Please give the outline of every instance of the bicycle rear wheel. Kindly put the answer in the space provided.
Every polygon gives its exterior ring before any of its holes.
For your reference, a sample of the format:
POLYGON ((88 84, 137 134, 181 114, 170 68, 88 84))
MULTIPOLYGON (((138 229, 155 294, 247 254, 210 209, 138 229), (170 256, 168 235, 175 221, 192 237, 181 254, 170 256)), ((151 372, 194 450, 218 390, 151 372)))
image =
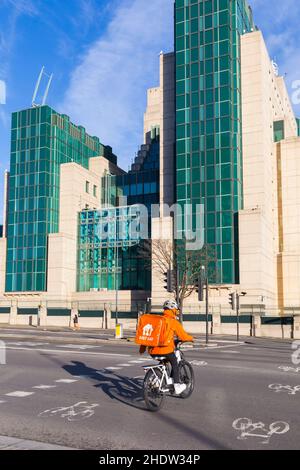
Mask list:
POLYGON ((186 361, 181 361, 179 364, 179 374, 181 383, 185 383, 187 387, 186 390, 182 392, 179 396, 184 399, 189 398, 192 394, 194 390, 194 372, 192 366, 186 361))
POLYGON ((144 398, 146 405, 149 411, 155 412, 159 410, 162 406, 163 402, 165 398, 164 394, 159 390, 159 387, 162 376, 162 372, 159 370, 156 371, 156 376, 152 370, 148 370, 145 377, 144 382, 143 388, 144 398))

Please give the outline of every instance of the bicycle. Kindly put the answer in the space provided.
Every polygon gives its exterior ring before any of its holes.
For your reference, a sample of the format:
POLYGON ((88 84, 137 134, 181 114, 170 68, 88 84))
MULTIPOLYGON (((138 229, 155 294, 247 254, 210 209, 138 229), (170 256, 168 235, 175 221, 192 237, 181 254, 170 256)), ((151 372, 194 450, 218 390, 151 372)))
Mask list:
MULTIPOLYGON (((170 375, 171 371, 171 365, 165 357, 154 357, 154 359, 158 360, 159 364, 144 366, 142 367, 146 373, 143 384, 143 392, 144 400, 149 411, 157 412, 161 408, 167 394, 173 395, 175 394, 174 383, 170 375)), ((180 398, 185 399, 189 398, 192 394, 194 389, 194 372, 192 366, 185 358, 180 346, 181 342, 177 342, 175 352, 179 366, 179 373, 180 381, 188 387, 179 395, 175 395, 180 398)))

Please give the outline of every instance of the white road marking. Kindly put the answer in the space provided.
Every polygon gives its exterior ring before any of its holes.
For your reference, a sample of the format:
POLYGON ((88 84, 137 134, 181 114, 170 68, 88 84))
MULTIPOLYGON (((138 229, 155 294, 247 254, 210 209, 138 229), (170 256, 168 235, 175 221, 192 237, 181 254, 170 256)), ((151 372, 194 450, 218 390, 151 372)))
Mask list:
POLYGON ((73 383, 78 381, 75 379, 58 379, 60 380, 55 380, 56 383, 73 383))
POLYGON ((94 409, 100 405, 98 404, 89 404, 85 402, 79 402, 71 406, 62 407, 58 407, 53 409, 49 409, 39 413, 38 417, 45 418, 53 417, 54 416, 58 416, 62 418, 67 418, 68 421, 76 421, 89 418, 93 416, 95 412, 94 409))
POLYGON ((20 347, 9 347, 9 346, 5 348, 7 349, 16 350, 29 351, 31 352, 36 351, 53 353, 60 354, 68 353, 75 354, 82 354, 100 356, 127 357, 131 357, 133 356, 129 354, 109 353, 99 352, 79 351, 69 350, 49 349, 42 349, 37 348, 33 350, 32 348, 20 347))
POLYGON ((47 345, 50 343, 34 342, 29 342, 23 341, 21 342, 8 342, 7 345, 14 346, 26 346, 30 347, 41 346, 47 345))
POLYGON ((0 404, 5 403, 6 403, 6 400, 0 400, 0 404))
POLYGON ((38 389, 42 389, 40 390, 47 389, 56 388, 56 385, 37 385, 39 386, 34 386, 31 388, 38 389))
MULTIPOLYGON (((201 347, 201 348, 194 347, 191 351, 197 351, 199 350, 207 352, 207 351, 214 350, 219 350, 223 349, 232 348, 232 345, 227 345, 223 346, 209 346, 208 348, 204 347, 205 348, 201 347)), ((238 344, 235 346, 244 346, 244 344, 238 344)))
MULTIPOLYGON (((241 341, 231 340, 218 340, 213 338, 213 342, 216 343, 226 343, 239 344, 243 344, 245 343, 241 341)), ((204 342, 207 340, 203 339, 197 339, 196 338, 195 343, 204 342)))
MULTIPOLYGON (((119 370, 122 368, 120 367, 105 367, 105 370, 119 370)), ((100 373, 102 372, 98 372, 96 373, 100 373)))
POLYGON ((129 367, 132 365, 127 363, 125 364, 118 364, 118 366, 123 367, 129 367))
POLYGON ((233 354, 237 354, 240 352, 236 351, 227 350, 225 351, 221 351, 221 352, 233 354))
POLYGON ((7 396, 16 397, 20 397, 20 398, 29 396, 34 394, 34 392, 17 391, 16 391, 14 392, 13 392, 5 394, 7 396))
POLYGON ((58 347, 63 348, 68 348, 73 349, 71 348, 83 350, 87 349, 98 348, 103 346, 86 345, 81 345, 71 344, 63 345, 59 344, 58 347))
POLYGON ((282 421, 277 421, 272 423, 268 426, 261 422, 254 423, 251 419, 247 418, 238 418, 233 422, 232 427, 236 430, 240 431, 240 435, 236 438, 240 440, 245 440, 251 437, 262 439, 261 442, 263 444, 269 444, 271 436, 275 434, 283 434, 287 433, 290 429, 289 423, 282 421))
MULTIPOLYGON (((141 362, 141 360, 132 360, 134 361, 129 361, 131 365, 132 364, 140 364, 141 362)), ((143 361, 144 363, 144 358, 143 361)))
POLYGON ((268 388, 275 391, 275 393, 282 392, 288 392, 289 395, 296 395, 296 393, 300 391, 300 385, 293 386, 291 385, 273 384, 270 384, 268 388))
POLYGON ((189 364, 196 366, 205 366, 209 364, 205 361, 201 361, 193 360, 189 362, 191 363, 189 364))

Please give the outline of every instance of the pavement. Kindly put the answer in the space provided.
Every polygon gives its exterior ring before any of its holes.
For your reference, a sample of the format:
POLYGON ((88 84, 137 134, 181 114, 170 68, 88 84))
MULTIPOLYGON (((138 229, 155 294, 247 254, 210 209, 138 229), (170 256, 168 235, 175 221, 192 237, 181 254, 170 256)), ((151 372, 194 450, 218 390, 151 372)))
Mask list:
POLYGON ((138 449, 161 450, 250 449, 300 449, 300 423, 298 411, 300 399, 300 365, 293 364, 291 341, 286 341, 257 338, 241 338, 241 342, 236 342, 234 337, 210 337, 211 347, 205 348, 203 336, 196 336, 195 348, 186 348, 185 356, 192 363, 195 374, 195 391, 188 400, 168 396, 163 407, 157 414, 147 411, 142 395, 143 365, 154 362, 146 356, 140 357, 137 346, 131 342, 113 340, 113 331, 42 331, 35 329, 9 327, 0 329, 0 340, 5 341, 5 349, 0 350, 0 359, 6 351, 6 365, 0 365, 0 448, 61 449, 65 448, 80 449, 119 450, 138 449))

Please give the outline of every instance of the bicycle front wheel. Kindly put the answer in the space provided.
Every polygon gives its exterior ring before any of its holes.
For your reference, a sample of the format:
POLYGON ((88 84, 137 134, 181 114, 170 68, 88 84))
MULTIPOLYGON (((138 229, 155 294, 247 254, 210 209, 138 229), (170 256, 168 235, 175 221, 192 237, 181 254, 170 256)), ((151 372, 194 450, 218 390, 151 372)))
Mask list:
POLYGON ((185 383, 187 387, 179 396, 184 399, 189 398, 192 394, 194 390, 194 372, 192 367, 191 364, 186 361, 181 361, 179 365, 179 374, 181 383, 185 383))
POLYGON ((155 412, 159 410, 162 406, 165 396, 160 390, 160 384, 162 376, 162 372, 158 370, 155 375, 152 370, 148 370, 145 377, 144 382, 143 388, 144 398, 146 405, 149 411, 155 412))

